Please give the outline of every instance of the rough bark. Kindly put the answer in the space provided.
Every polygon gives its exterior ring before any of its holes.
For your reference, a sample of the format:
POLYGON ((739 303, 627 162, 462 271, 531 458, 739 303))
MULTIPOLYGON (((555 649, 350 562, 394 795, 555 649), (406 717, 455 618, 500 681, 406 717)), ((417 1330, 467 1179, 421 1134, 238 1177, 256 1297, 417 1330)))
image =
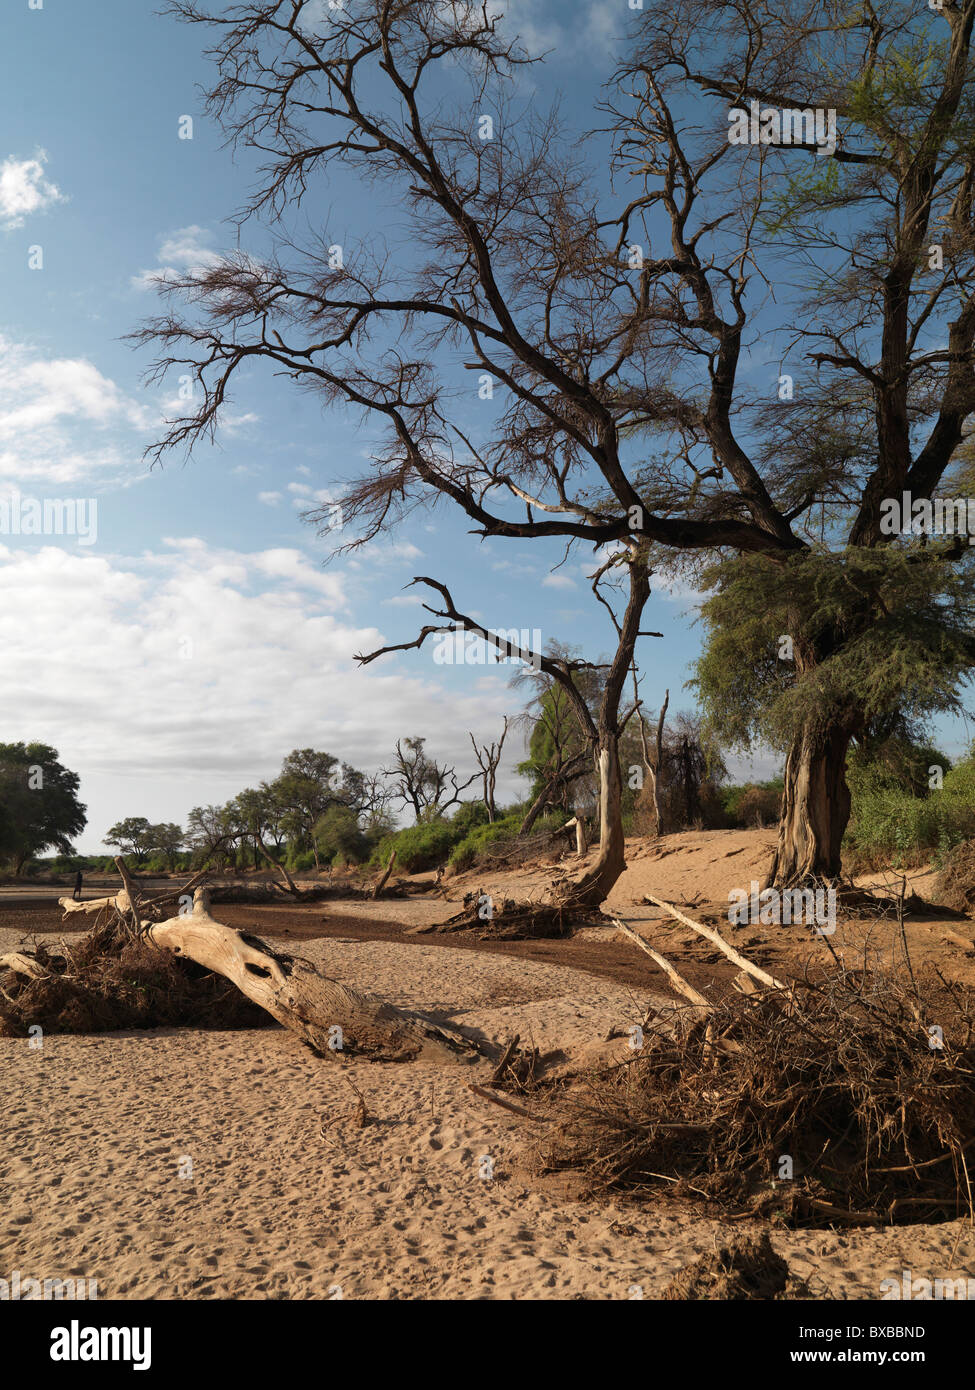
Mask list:
POLYGON ((323 1056, 360 1055, 372 1060, 470 1061, 482 1054, 478 1045, 460 1033, 366 995, 320 974, 309 962, 276 952, 259 938, 232 928, 211 918, 206 890, 196 889, 193 911, 158 923, 144 922, 145 939, 160 948, 182 955, 228 979, 246 995, 323 1056))
POLYGON ((625 868, 624 837, 622 819, 622 784, 617 737, 614 733, 601 736, 598 756, 600 837, 598 854, 593 865, 577 878, 555 885, 549 896, 550 901, 563 905, 579 906, 586 904, 597 907, 604 901, 625 868))
MULTIPOLYGON (((636 642, 641 633, 640 622, 650 591, 649 574, 644 550, 636 547, 630 554, 625 566, 628 576, 628 602, 620 622, 609 608, 617 629, 618 645, 602 691, 597 721, 593 720, 588 708, 575 689, 571 689, 583 727, 588 723, 590 746, 594 751, 599 783, 599 849, 594 863, 576 879, 554 885, 548 900, 558 906, 599 908, 625 869, 625 845, 622 818, 622 779, 619 755, 621 697, 626 676, 632 667, 636 642)), ((605 604, 598 591, 599 575, 616 560, 611 558, 593 577, 593 589, 605 604)))
POLYGON ((821 732, 804 728, 789 750, 784 775, 784 789, 777 848, 764 886, 785 889, 812 883, 838 881, 841 873, 841 843, 849 819, 851 799, 845 778, 845 761, 851 735, 847 729, 834 727, 821 732))

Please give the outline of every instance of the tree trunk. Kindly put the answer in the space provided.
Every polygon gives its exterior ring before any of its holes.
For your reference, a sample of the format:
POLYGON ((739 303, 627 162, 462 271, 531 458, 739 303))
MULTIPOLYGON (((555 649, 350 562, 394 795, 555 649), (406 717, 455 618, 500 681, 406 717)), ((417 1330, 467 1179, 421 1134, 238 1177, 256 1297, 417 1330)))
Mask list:
POLYGON ((374 887, 372 894, 372 899, 377 899, 380 897, 394 866, 397 856, 397 852, 394 848, 391 853, 385 870, 381 875, 374 887))
POLYGON ((550 896, 550 901, 563 905, 600 907, 625 868, 624 839, 622 820, 622 785, 617 736, 613 734, 601 734, 598 753, 600 837, 598 854, 595 863, 578 878, 555 885, 550 896))
POLYGON ((784 777, 784 788, 777 849, 764 886, 785 889, 817 882, 837 882, 841 871, 841 843, 849 819, 851 800, 845 777, 845 759, 851 736, 849 729, 835 726, 824 731, 803 730, 789 750, 784 777))
POLYGON ((570 783, 586 773, 591 766, 588 754, 584 752, 574 756, 560 769, 551 775, 536 796, 517 832, 518 837, 528 834, 536 820, 550 800, 557 786, 562 785, 564 794, 570 783))

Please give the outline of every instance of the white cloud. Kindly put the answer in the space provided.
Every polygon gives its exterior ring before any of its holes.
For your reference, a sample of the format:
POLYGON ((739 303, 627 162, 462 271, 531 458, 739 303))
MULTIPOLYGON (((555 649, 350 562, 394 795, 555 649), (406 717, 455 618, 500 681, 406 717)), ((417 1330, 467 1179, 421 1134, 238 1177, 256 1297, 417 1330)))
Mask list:
POLYGON ((575 581, 568 575, 557 573, 549 573, 542 581, 543 587, 559 589, 572 589, 576 588, 575 581))
POLYGON ((275 506, 282 500, 283 494, 277 491, 266 491, 258 493, 258 501, 264 505, 275 506))
POLYGON ((245 432, 248 426, 259 422, 260 416, 254 412, 244 412, 238 413, 224 409, 220 419, 221 428, 226 434, 233 436, 245 432))
POLYGON ((132 399, 86 358, 44 358, 33 349, 0 336, 0 480, 61 485, 87 478, 106 478, 129 471, 141 455, 141 441, 134 440, 132 432, 146 430, 157 416, 147 407, 132 399))
POLYGON ((158 264, 153 268, 143 270, 131 278, 131 283, 136 289, 145 290, 155 288, 160 279, 165 280, 203 270, 219 262, 223 257, 210 246, 212 234, 202 227, 194 224, 180 229, 161 238, 158 256, 158 264))
POLYGON ((47 161, 47 154, 39 149, 33 159, 19 160, 11 155, 0 164, 0 225, 5 231, 22 227, 28 215, 44 211, 55 204, 66 200, 56 185, 44 177, 44 166, 47 161))
POLYGON ((492 690, 444 690, 431 654, 417 654, 409 669, 395 658, 361 669, 353 654, 373 650, 391 640, 376 629, 337 616, 346 611, 343 574, 323 570, 298 550, 276 549, 247 553, 214 548, 199 538, 181 538, 135 558, 46 548, 0 546, 0 704, 8 713, 4 737, 49 741, 82 777, 82 798, 90 804, 90 828, 81 842, 94 848, 110 822, 128 813, 181 821, 193 805, 226 798, 277 770, 285 753, 295 747, 322 747, 362 768, 376 769, 399 735, 416 733, 429 737, 438 757, 468 765, 467 729, 492 737, 511 696, 501 678, 492 690))
POLYGON ((504 16, 503 23, 505 38, 517 33, 525 48, 534 56, 552 51, 560 57, 615 58, 627 31, 627 20, 633 18, 633 13, 627 10, 624 0, 589 0, 585 6, 564 7, 555 0, 499 0, 488 9, 492 15, 504 16))

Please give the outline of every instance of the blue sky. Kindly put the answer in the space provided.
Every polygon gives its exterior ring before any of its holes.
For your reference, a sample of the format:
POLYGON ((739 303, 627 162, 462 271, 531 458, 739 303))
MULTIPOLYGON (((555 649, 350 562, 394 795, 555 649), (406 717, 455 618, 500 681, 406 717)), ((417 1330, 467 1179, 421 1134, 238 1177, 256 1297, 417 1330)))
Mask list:
MULTIPOLYGON (((43 739, 80 775, 90 823, 78 847, 96 851, 107 826, 125 814, 182 822, 192 805, 224 799, 274 773, 293 746, 321 747, 366 770, 384 764, 398 735, 426 735, 432 752, 470 771, 469 732, 493 740, 516 703, 506 667, 437 667, 430 651, 405 653, 360 670, 352 654, 413 637, 421 619, 415 594, 402 589, 415 573, 448 582, 459 605, 496 627, 536 629, 597 657, 611 646, 605 616, 589 592, 584 551, 553 572, 562 552, 504 540, 482 544, 448 511, 411 518, 392 539, 323 567, 325 548, 298 512, 361 467, 375 435, 352 414, 321 408, 283 382, 255 374, 238 391, 216 446, 150 470, 141 455, 173 404, 174 389, 141 384, 148 357, 121 339, 158 306, 147 277, 169 266, 182 271, 235 244, 227 221, 251 187, 252 168, 229 152, 202 111, 196 85, 210 80, 202 30, 156 15, 144 0, 8 0, 0 19, 0 494, 98 499, 97 540, 84 546, 74 536, 0 537, 2 740, 43 739), (193 117, 193 139, 179 139, 181 117, 193 117)), ((631 14, 624 0, 587 4, 516 0, 506 8, 533 50, 554 49, 533 79, 546 99, 559 90, 583 125, 631 14)), ((665 635, 643 643, 644 699, 652 711, 670 687, 672 711, 693 703, 681 689, 699 645, 688 595, 656 592, 644 625, 665 635)), ((375 221, 368 187, 336 181, 304 214, 336 240, 353 238, 375 221)), ((501 794, 521 790, 512 768, 522 755, 518 740, 510 746, 501 794)), ((251 229, 241 244, 260 255, 261 229, 251 229)), ((948 741, 960 748, 966 734, 959 724, 948 741)))

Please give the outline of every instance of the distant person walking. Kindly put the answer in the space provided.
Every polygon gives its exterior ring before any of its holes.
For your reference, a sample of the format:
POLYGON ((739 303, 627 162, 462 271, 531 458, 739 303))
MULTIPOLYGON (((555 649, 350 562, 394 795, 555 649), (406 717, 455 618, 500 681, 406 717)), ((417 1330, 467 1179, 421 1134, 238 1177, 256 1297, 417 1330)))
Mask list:
POLYGON ((82 892, 83 878, 83 873, 79 870, 76 875, 73 895, 73 899, 80 900, 82 892))

